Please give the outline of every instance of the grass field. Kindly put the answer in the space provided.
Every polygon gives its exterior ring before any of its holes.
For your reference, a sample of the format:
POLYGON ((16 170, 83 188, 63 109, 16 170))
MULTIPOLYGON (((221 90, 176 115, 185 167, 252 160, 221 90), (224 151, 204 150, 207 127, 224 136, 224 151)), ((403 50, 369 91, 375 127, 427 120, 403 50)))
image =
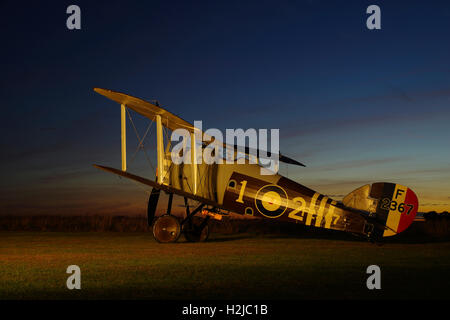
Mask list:
POLYGON ((433 299, 450 299, 450 242, 415 244, 389 243, 382 246, 356 241, 315 239, 239 234, 233 236, 217 235, 205 243, 186 243, 182 236, 177 244, 157 244, 150 233, 115 233, 0 232, 0 299, 264 299, 349 299, 358 298, 433 299), (373 264, 381 268, 381 290, 368 290, 366 286, 366 267, 373 264), (66 285, 68 265, 78 265, 81 269, 81 290, 67 290, 66 285))

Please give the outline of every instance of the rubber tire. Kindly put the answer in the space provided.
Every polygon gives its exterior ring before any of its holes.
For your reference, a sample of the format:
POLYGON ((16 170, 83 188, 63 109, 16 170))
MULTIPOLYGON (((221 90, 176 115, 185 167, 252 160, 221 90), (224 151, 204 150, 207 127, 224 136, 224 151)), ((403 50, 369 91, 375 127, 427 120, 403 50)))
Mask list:
POLYGON ((192 229, 185 229, 184 232, 185 239, 189 242, 202 242, 207 241, 207 240, 209 236, 209 228, 208 224, 206 224, 201 231, 199 228, 199 226, 195 226, 194 225, 192 229))
POLYGON ((159 217, 154 222, 152 227, 153 235, 156 241, 160 243, 171 243, 177 241, 181 233, 181 226, 179 220, 175 216, 166 214, 159 217))

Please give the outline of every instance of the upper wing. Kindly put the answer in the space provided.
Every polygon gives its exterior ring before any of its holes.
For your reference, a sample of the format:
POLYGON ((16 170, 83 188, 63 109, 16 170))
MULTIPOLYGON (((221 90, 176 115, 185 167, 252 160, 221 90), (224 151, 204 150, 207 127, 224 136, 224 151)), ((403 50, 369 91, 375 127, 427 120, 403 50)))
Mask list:
POLYGON ((123 93, 117 92, 111 90, 99 88, 94 88, 94 91, 112 100, 125 105, 129 108, 135 111, 143 116, 148 118, 153 121, 156 115, 160 115, 162 120, 162 124, 171 130, 174 130, 181 127, 186 129, 193 133, 194 129, 194 126, 188 122, 166 110, 153 104, 146 101, 123 93))
MULTIPOLYGON (((106 89, 98 88, 94 88, 94 91, 120 104, 122 104, 145 117, 146 117, 153 121, 156 115, 160 115, 161 117, 162 125, 173 131, 178 128, 183 128, 192 133, 199 129, 195 128, 192 124, 184 120, 170 112, 164 109, 146 101, 126 94, 106 89)), ((305 166, 305 165, 295 160, 280 154, 279 155, 279 161, 300 166, 305 166)), ((229 147, 237 152, 239 148, 235 145, 230 146, 223 142, 221 142, 224 148, 229 147)), ((205 140, 213 141, 214 138, 202 133, 205 140)), ((249 154, 252 150, 246 147, 244 153, 249 154)), ((259 157, 259 150, 252 152, 253 155, 258 154, 259 157)))

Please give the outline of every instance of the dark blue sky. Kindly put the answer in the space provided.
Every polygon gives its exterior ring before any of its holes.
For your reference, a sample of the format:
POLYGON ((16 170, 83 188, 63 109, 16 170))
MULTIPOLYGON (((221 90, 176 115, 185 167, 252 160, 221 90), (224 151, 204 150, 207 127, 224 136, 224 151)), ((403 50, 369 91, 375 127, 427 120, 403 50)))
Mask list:
POLYGON ((148 100, 156 99, 170 111, 189 121, 202 120, 205 127, 230 128, 280 128, 281 151, 307 164, 307 168, 283 168, 282 173, 320 192, 340 196, 363 184, 383 180, 406 184, 418 193, 422 209, 448 210, 450 201, 450 61, 450 2, 444 1, 312 1, 65 1, 20 3, 12 1, 1 2, 1 98, 2 194, 3 212, 38 210, 52 212, 64 206, 71 212, 103 212, 105 207, 123 210, 145 206, 134 195, 142 189, 117 184, 117 179, 91 168, 92 162, 120 167, 119 109, 117 105, 93 92, 92 87, 101 87, 128 93, 148 100), (81 7, 82 29, 74 32, 66 28, 66 9, 71 3, 81 7), (381 30, 368 30, 366 8, 373 3, 381 7, 381 30), (122 195, 121 202, 112 201, 122 195))

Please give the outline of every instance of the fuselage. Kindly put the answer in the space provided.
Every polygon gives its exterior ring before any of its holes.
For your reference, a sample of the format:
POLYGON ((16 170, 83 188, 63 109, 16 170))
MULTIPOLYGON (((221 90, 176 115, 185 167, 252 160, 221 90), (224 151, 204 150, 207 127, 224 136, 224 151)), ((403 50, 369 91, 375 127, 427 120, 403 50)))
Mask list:
MULTIPOLYGON (((339 202, 278 174, 268 175, 261 175, 259 166, 254 164, 217 164, 213 165, 197 164, 200 180, 195 194, 217 203, 219 208, 244 215, 302 224, 309 226, 339 230, 360 234, 365 234, 366 220, 360 213, 345 207, 339 202)), ((174 187, 185 191, 192 192, 191 165, 183 164, 178 166, 172 165, 166 182, 174 187)))

